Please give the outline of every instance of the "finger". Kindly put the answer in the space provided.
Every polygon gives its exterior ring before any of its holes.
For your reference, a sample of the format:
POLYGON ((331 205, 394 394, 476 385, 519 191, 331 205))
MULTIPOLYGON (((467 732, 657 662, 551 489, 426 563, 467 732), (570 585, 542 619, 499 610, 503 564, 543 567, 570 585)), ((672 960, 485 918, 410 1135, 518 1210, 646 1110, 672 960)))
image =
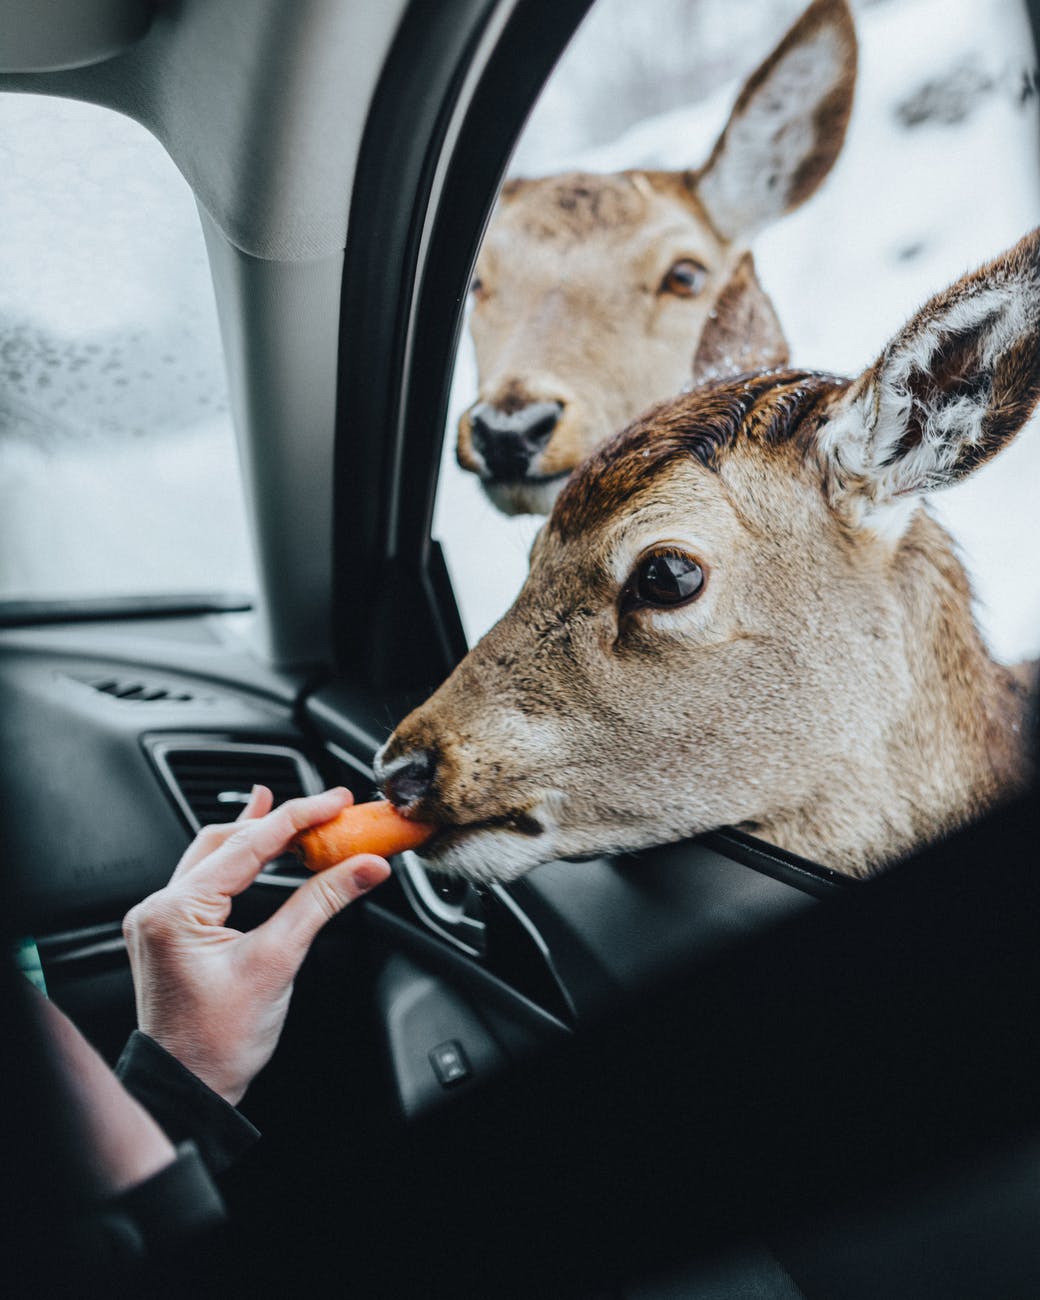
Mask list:
POLYGON ((200 830, 179 861, 171 877, 171 882, 180 879, 224 844, 236 830, 236 822, 206 825, 200 830))
POLYGON ((180 879, 227 841, 234 833, 237 825, 246 820, 251 820, 266 815, 271 809, 274 797, 271 791, 264 785, 253 785, 249 799, 233 822, 214 824, 203 827, 178 863, 171 877, 171 881, 180 879))
POLYGON ((254 785, 247 802, 234 822, 214 824, 202 828, 179 861, 170 879, 179 880, 199 863, 223 845, 232 835, 240 822, 262 816, 270 811, 274 796, 269 789, 262 785, 254 785))
POLYGON ((302 963, 314 939, 325 924, 352 902, 385 881, 391 875, 387 860, 371 854, 361 854, 319 873, 296 890, 274 915, 247 935, 253 961, 271 965, 281 971, 284 978, 292 979, 302 963))
POLYGON ((255 784, 252 788, 247 804, 243 808, 236 819, 236 823, 257 818, 264 816, 271 811, 274 801, 274 797, 270 789, 263 785, 255 784))
POLYGON ((331 819, 354 800, 350 792, 341 786, 321 794, 290 800, 262 817, 233 824, 232 834, 192 872, 192 886, 201 892, 231 896, 242 892, 269 862, 283 853, 297 833, 331 819))

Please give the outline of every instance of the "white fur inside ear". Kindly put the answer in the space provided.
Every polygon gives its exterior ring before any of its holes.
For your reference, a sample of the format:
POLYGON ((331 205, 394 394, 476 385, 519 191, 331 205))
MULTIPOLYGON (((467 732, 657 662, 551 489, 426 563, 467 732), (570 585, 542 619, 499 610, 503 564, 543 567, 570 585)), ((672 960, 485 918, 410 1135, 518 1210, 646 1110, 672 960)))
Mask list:
POLYGON ((833 496, 854 488, 859 496, 859 521, 888 537, 910 520, 903 499, 948 485, 966 449, 981 441, 989 405, 989 390, 983 385, 975 391, 951 397, 943 391, 939 370, 944 350, 955 344, 958 336, 977 334, 975 368, 979 374, 991 372, 998 358, 1032 326, 1029 298, 1020 286, 1006 284, 987 287, 958 300, 931 318, 919 319, 898 336, 864 383, 856 385, 820 434, 819 445, 833 469, 833 496), (914 446, 901 448, 909 430, 912 415, 920 436, 914 446))
POLYGON ((719 232, 726 238, 746 238, 787 211, 791 184, 798 170, 816 148, 814 117, 817 107, 839 84, 843 70, 843 45, 836 29, 823 26, 808 40, 794 47, 780 60, 743 109, 735 111, 726 128, 718 154, 699 181, 697 191, 719 232))

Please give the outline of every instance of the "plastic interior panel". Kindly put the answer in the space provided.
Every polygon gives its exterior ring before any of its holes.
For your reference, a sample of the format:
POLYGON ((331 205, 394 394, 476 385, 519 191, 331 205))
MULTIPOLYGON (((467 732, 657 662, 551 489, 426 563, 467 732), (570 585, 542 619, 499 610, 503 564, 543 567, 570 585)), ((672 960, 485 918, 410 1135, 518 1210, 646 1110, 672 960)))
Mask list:
MULTIPOLYGON (((40 934, 101 922, 118 922, 129 906, 165 883, 191 835, 140 741, 143 735, 163 732, 204 734, 214 739, 247 737, 300 745, 286 706, 189 676, 133 665, 129 671, 169 687, 182 686, 192 700, 162 699, 151 702, 116 698, 92 686, 89 680, 128 669, 125 663, 94 654, 57 654, 25 645, 28 633, 8 634, 24 644, 17 647, 0 637, 0 708, 4 721, 0 742, 0 782, 7 805, 20 811, 9 823, 5 838, 5 864, 20 889, 27 924, 40 934)), ((57 629, 46 629, 45 643, 53 643, 57 629)))
POLYGON ((274 669, 256 656, 239 615, 217 615, 194 618, 148 618, 64 626, 53 625, 0 631, 0 651, 17 650, 28 656, 39 653, 105 660, 109 666, 127 665, 131 671, 190 674, 193 682, 201 678, 260 703, 278 706, 277 718, 294 705, 305 681, 300 673, 274 669))
POLYGON ((410 1119, 451 1094, 462 1091, 502 1070, 508 1059, 473 1007, 445 982, 432 976, 398 953, 387 958, 376 982, 377 1014, 385 1032, 400 1103, 404 1114, 410 1119), (472 1074, 448 1088, 440 1083, 428 1056, 432 1050, 444 1042, 459 1042, 472 1074))
MULTIPOLYGON (((637 857, 550 863, 536 869, 511 889, 518 902, 541 932, 551 950, 560 952, 561 972, 569 986, 578 984, 562 964, 573 946, 592 958, 605 978, 599 995, 607 997, 613 985, 635 990, 684 961, 709 956, 744 937, 815 905, 812 895, 753 870, 696 840, 645 851, 637 857)), ((571 995, 582 992, 595 1006, 596 992, 592 976, 587 972, 571 995)))
POLYGON ((331 490, 336 409, 342 252, 304 263, 279 263, 251 257, 234 247, 203 208, 201 216, 214 283, 247 504, 259 550, 258 570, 262 588, 258 645, 274 666, 295 667, 322 663, 329 657, 330 629, 332 521, 331 490))

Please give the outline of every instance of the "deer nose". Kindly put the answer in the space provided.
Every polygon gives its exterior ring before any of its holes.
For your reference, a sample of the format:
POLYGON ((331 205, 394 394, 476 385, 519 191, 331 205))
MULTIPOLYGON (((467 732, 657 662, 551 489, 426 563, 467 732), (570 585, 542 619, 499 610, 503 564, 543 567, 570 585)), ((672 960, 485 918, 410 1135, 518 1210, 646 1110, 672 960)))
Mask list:
POLYGON ((555 401, 532 402, 513 411, 504 411, 488 403, 479 403, 470 410, 471 435, 474 448, 483 458, 490 477, 502 480, 520 479, 526 475, 531 461, 547 444, 562 414, 563 404, 555 401))
POLYGON ((436 756, 432 751, 423 749, 409 752, 387 765, 380 777, 381 788, 391 803, 399 807, 408 808, 418 803, 430 794, 433 788, 436 771, 436 756))

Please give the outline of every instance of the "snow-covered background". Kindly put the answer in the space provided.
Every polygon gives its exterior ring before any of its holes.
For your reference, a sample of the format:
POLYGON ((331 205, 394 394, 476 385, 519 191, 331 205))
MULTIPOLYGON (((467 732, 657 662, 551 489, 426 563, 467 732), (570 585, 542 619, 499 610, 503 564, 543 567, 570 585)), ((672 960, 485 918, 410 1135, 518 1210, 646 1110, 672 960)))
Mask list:
MULTIPOLYGON (((918 305, 965 271, 995 255, 1040 222, 1040 137, 1032 40, 1023 8, 1014 0, 863 0, 855 6, 860 43, 860 71, 853 119, 842 156, 822 190, 805 207, 762 235, 754 246, 759 275, 779 310, 797 364, 853 375, 866 366, 918 305)), ((547 88, 513 160, 512 174, 532 175, 579 167, 600 172, 640 166, 684 168, 703 162, 723 125, 740 84, 804 6, 801 0, 663 0, 634 6, 623 0, 599 0, 547 88), (636 122, 641 95, 657 112, 636 122)), ((934 498, 934 507, 953 532, 976 583, 979 616, 996 654, 1009 661, 1040 653, 1040 526, 1036 506, 1040 477, 1040 424, 1034 420, 1011 448, 971 480, 934 498)), ((453 422, 476 390, 472 349, 465 339, 458 359, 435 528, 446 549, 468 632, 474 639, 504 611, 524 577, 527 554, 539 520, 505 520, 485 501, 475 479, 453 464, 453 422)))
POLYGON ((27 95, 0 94, 0 468, 0 598, 53 597, 200 590, 253 590, 255 579, 228 403, 220 337, 201 227, 191 191, 160 144, 139 124, 96 106, 27 95))

